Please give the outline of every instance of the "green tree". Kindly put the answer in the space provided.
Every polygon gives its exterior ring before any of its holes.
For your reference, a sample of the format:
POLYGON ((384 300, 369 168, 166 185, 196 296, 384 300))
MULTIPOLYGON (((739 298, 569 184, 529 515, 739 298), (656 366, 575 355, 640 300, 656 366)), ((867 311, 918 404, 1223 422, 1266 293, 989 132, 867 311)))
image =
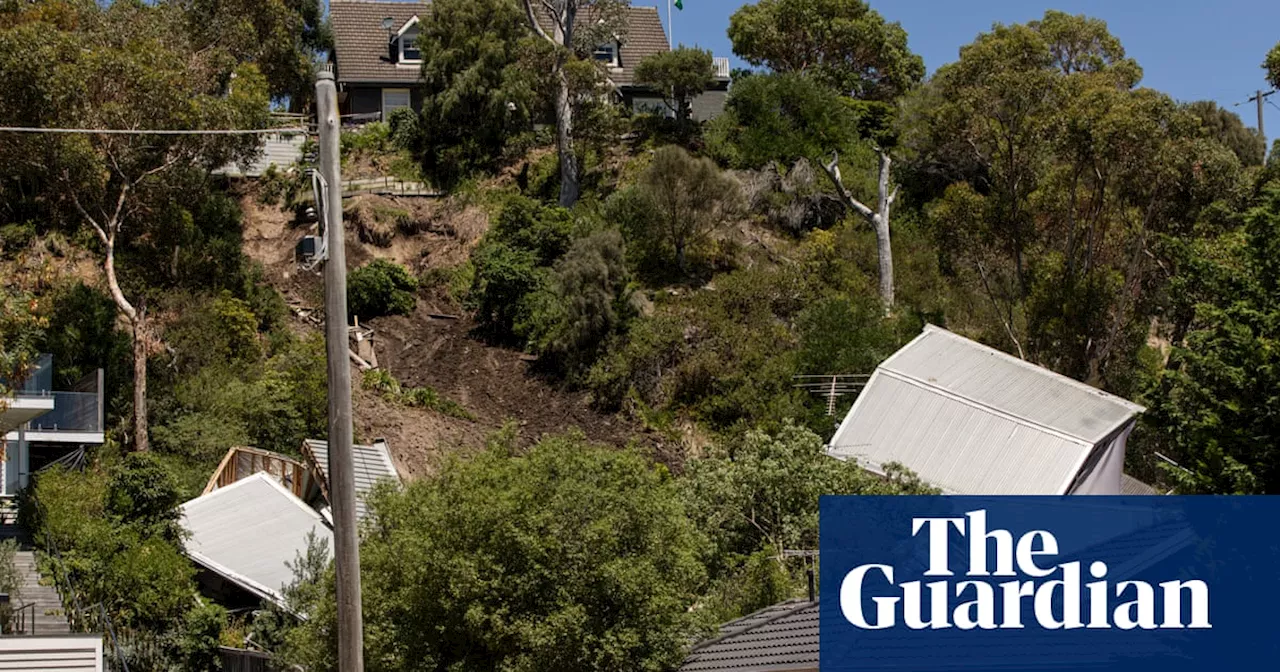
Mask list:
POLYGON ((1268 81, 1275 87, 1280 88, 1280 43, 1278 43, 1267 55, 1262 66, 1267 73, 1268 81))
POLYGON ((903 94, 923 79, 925 72, 923 59, 908 49, 906 32, 897 22, 887 22, 863 0, 761 0, 755 4, 745 5, 731 16, 728 33, 735 53, 750 63, 780 73, 804 73, 843 95, 869 100, 890 101, 903 94))
POLYGON ((1264 140, 1255 129, 1247 127, 1236 113, 1219 107, 1212 101, 1197 101, 1186 105, 1186 110, 1200 120, 1202 134, 1206 137, 1216 140, 1233 151, 1243 166, 1259 166, 1263 165, 1266 146, 1264 140))
MULTIPOLYGON (((216 45, 201 50, 185 27, 186 16, 178 5, 119 3, 102 6, 88 2, 54 13, 39 5, 10 13, 0 33, 0 70, 12 74, 13 94, 0 99, 0 117, 18 125, 72 128, 189 129, 265 126, 268 107, 268 85, 256 66, 238 63, 233 52, 216 45)), ((129 322, 134 338, 133 448, 144 452, 149 446, 145 365, 154 339, 144 303, 129 300, 121 286, 117 265, 119 251, 153 231, 155 212, 191 188, 190 177, 233 159, 244 159, 257 151, 257 138, 231 135, 124 135, 34 134, 0 140, 0 158, 24 180, 63 219, 87 228, 95 236, 107 285, 120 314, 129 322)))
POLYGON ((941 265, 964 286, 975 287, 989 309, 982 312, 986 340, 1054 370, 1125 394, 1134 390, 1137 353, 1144 346, 1153 314, 1158 311, 1163 272, 1153 241, 1163 235, 1185 236, 1216 203, 1228 208, 1244 194, 1240 162, 1231 149, 1202 131, 1199 119, 1163 94, 1135 86, 1142 72, 1100 20, 1050 11, 1040 20, 1021 25, 998 25, 961 50, 960 61, 943 67, 906 106, 903 146, 917 194, 933 201, 926 210, 940 247, 941 265))
POLYGON ((775 162, 790 166, 800 159, 818 161, 837 150, 849 157, 859 145, 859 117, 853 106, 811 79, 795 74, 769 74, 755 76, 734 84, 726 104, 726 114, 712 123, 725 126, 730 156, 728 162, 732 167, 758 169, 775 162))
POLYGON ((1150 409, 1143 419, 1154 431, 1157 450, 1166 451, 1182 468, 1170 468, 1167 473, 1182 491, 1190 493, 1255 494, 1280 492, 1280 364, 1280 232, 1280 184, 1271 183, 1247 214, 1244 235, 1229 233, 1212 242, 1210 252, 1180 269, 1187 285, 1198 289, 1200 298, 1185 337, 1174 349, 1168 365, 1146 396, 1150 409))
POLYGON ((712 53, 708 50, 681 46, 677 49, 648 56, 636 66, 635 76, 638 83, 648 86, 663 96, 664 102, 682 124, 690 118, 692 100, 702 93, 713 80, 715 72, 712 53))
POLYGON ((689 274, 688 251, 703 242, 710 233, 727 222, 735 209, 739 207, 741 196, 738 184, 732 177, 722 174, 711 159, 694 157, 678 146, 671 145, 660 148, 655 154, 653 161, 640 178, 640 188, 653 207, 654 228, 651 234, 674 252, 675 261, 682 273, 689 274))
POLYGON ((367 318, 389 315, 406 315, 412 312, 416 304, 417 281, 404 266, 385 259, 377 259, 351 272, 348 278, 348 304, 350 312, 354 315, 367 318))
POLYGON ((618 231, 607 230, 576 240, 565 255, 555 264, 547 287, 531 300, 531 314, 517 330, 523 332, 534 352, 554 359, 567 372, 576 373, 593 364, 609 338, 622 330, 634 311, 630 302, 631 295, 622 236, 618 231))
POLYGON ((371 498, 373 514, 361 549, 368 657, 385 670, 497 669, 519 671, 666 670, 679 664, 695 628, 690 610, 704 576, 698 557, 702 539, 688 521, 675 483, 665 470, 633 451, 589 445, 579 436, 547 438, 522 454, 515 454, 508 434, 471 459, 450 461, 436 478, 413 481, 402 490, 384 489, 371 498))
POLYGON ((515 136, 531 129, 536 93, 520 70, 521 40, 529 34, 525 19, 517 4, 511 0, 440 0, 433 3, 431 20, 426 22, 419 43, 423 53, 423 76, 424 98, 419 137, 419 149, 426 174, 447 187, 475 171, 492 167, 515 136))
POLYGON ((42 337, 47 320, 38 313, 39 305, 37 300, 24 292, 19 292, 0 285, 0 410, 3 410, 4 399, 13 387, 18 387, 27 377, 39 353, 37 345, 42 337))
POLYGON ((574 114, 572 77, 573 63, 589 56, 596 47, 606 41, 626 34, 625 10, 630 0, 522 0, 528 25, 541 40, 551 45, 554 52, 549 70, 554 81, 554 99, 553 108, 557 130, 557 148, 560 161, 560 207, 570 207, 576 203, 580 194, 579 158, 574 148, 574 114), (579 22, 580 13, 592 18, 579 22))

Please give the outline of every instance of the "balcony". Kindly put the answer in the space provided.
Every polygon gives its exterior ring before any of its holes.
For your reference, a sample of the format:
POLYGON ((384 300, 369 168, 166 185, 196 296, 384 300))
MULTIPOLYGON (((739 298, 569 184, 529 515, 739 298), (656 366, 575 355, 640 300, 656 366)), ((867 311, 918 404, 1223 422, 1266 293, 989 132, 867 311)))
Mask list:
POLYGON ((42 354, 37 360, 34 368, 21 385, 0 402, 0 434, 5 434, 8 441, 19 440, 19 427, 29 441, 88 443, 102 443, 103 426, 102 371, 98 370, 84 377, 67 391, 53 390, 54 372, 52 355, 42 354))

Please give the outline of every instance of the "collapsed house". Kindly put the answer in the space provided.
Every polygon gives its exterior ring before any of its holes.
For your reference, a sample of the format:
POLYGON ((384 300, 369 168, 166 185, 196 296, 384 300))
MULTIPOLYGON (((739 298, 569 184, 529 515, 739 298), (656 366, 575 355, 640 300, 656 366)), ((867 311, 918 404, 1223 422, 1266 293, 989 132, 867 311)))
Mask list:
POLYGON ((828 454, 843 460, 854 460, 872 472, 884 473, 884 464, 901 463, 946 494, 1001 495, 1123 494, 1155 491, 1122 473, 1127 439, 1144 407, 931 325, 927 325, 923 333, 878 366, 829 444, 828 454))
MULTIPOLYGON (((309 539, 313 538, 333 554, 332 518, 329 512, 328 449, 324 441, 306 441, 301 448, 302 459, 248 447, 232 447, 210 478, 202 495, 182 505, 182 524, 190 535, 184 544, 185 553, 198 567, 197 577, 202 593, 230 610, 257 609, 266 601, 286 609, 284 589, 294 581, 293 564, 308 551, 309 539)), ((401 482, 386 442, 379 440, 368 446, 352 446, 359 519, 367 516, 365 497, 380 481, 401 482)))

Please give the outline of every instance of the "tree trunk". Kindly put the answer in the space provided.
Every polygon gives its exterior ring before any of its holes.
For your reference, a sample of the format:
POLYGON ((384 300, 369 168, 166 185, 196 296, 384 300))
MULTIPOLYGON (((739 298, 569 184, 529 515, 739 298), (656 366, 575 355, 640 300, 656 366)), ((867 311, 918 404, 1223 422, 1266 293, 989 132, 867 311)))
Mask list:
POLYGON ((686 246, 682 240, 678 240, 675 245, 678 267, 683 275, 688 275, 687 259, 686 254, 686 246))
POLYGON ((134 451, 145 452, 149 449, 149 438, 147 416, 146 389, 148 341, 146 331, 145 316, 126 299, 120 288, 116 274, 114 260, 114 250, 115 234, 120 224, 116 221, 109 225, 111 233, 103 236, 106 249, 104 269, 110 293, 119 310, 126 316, 133 330, 134 398, 134 451))
POLYGON ((134 451, 139 452, 147 452, 149 448, 149 431, 147 415, 147 373, 148 345, 144 315, 139 314, 133 322, 134 403, 134 451))
POLYGON ((880 152, 880 161, 878 187, 878 211, 874 211, 856 199, 842 183, 838 167, 838 153, 833 153, 832 162, 823 165, 824 169, 844 204, 865 218, 872 226, 876 236, 879 266, 879 292, 886 317, 891 313, 895 303, 890 221, 891 207, 896 198, 898 191, 896 187, 890 192, 889 185, 892 160, 886 152, 880 152))
POLYGON ((557 57, 557 81, 556 104, 557 144, 560 162, 560 175, 561 179, 559 203, 562 207, 570 208, 577 202, 580 193, 577 157, 573 145, 572 135, 573 131, 573 113, 570 97, 569 83, 564 67, 564 56, 557 57))

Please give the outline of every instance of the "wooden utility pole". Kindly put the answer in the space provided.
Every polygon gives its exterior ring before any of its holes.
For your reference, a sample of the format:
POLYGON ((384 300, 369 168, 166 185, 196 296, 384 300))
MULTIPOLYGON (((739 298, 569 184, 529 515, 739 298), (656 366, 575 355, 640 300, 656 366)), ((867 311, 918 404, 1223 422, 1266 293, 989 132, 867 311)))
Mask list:
POLYGON ((1274 90, 1265 92, 1257 90, 1255 96, 1249 98, 1248 102, 1256 102, 1257 112, 1257 127, 1260 138, 1262 139, 1264 151, 1264 163, 1266 157, 1268 148, 1266 138, 1264 123, 1264 103, 1266 98, 1277 92, 1274 90))
POLYGON ((327 254, 324 273, 325 281, 326 344, 328 377, 328 438, 329 486, 334 526, 338 624, 338 672, 364 672, 359 550, 352 449, 353 435, 347 313, 346 275, 339 139, 340 125, 334 76, 332 72, 322 71, 317 74, 316 94, 321 174, 325 184, 323 209, 327 254))

